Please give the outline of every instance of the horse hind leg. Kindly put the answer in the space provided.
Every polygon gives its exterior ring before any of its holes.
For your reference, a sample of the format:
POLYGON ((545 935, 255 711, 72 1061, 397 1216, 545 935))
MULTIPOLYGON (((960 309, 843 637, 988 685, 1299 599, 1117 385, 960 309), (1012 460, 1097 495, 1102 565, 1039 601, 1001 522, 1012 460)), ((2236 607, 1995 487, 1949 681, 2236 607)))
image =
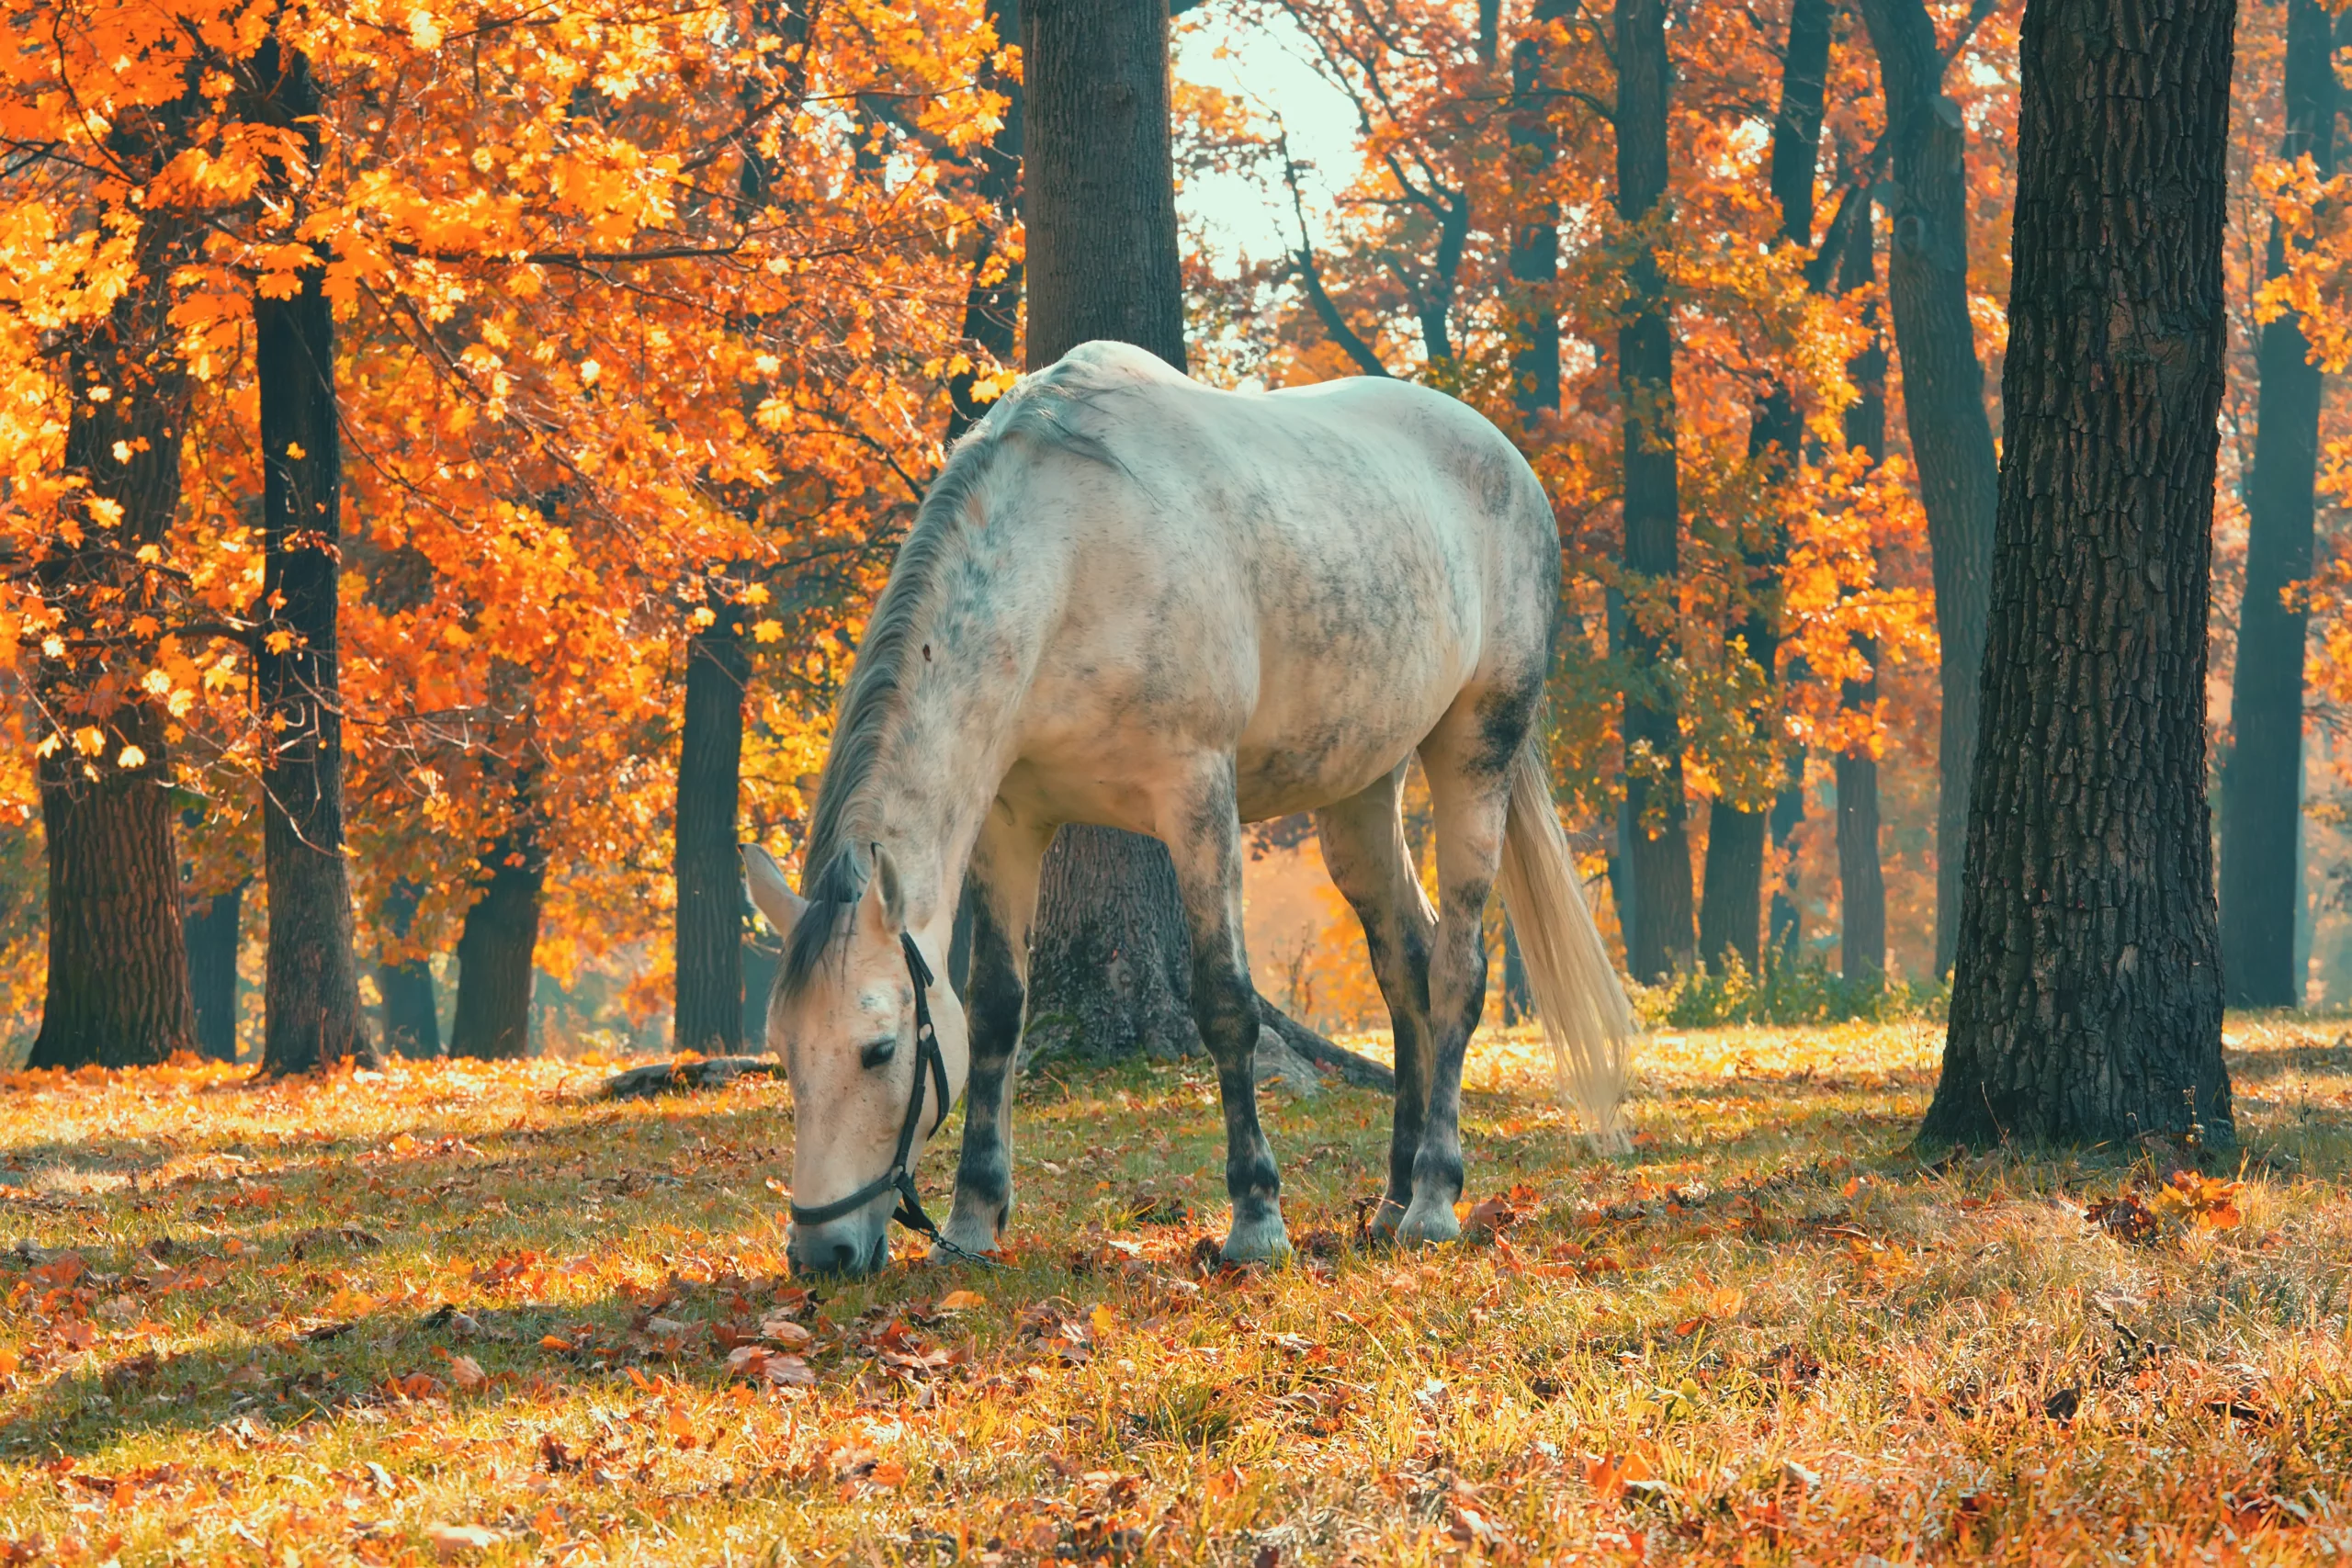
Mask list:
POLYGON ((1244 942, 1240 839, 1232 764, 1227 758, 1168 816, 1183 829, 1166 837, 1186 915, 1193 952, 1192 1002, 1195 1024, 1216 1066, 1227 1138, 1227 1179, 1235 1216, 1222 1255, 1230 1263, 1272 1261, 1289 1254, 1290 1245, 1280 1209, 1279 1174, 1257 1112, 1255 1057, 1261 1021, 1244 942))
POLYGON ((1459 1132, 1461 1083, 1466 1047, 1482 1013, 1487 976, 1484 929, 1486 906, 1498 872, 1509 813, 1509 769, 1522 730, 1498 724, 1463 705, 1425 744, 1420 754, 1430 784, 1435 827, 1440 913, 1430 968, 1430 1022, 1433 1044, 1427 1111, 1412 1168, 1410 1201, 1396 1234, 1407 1245, 1453 1240, 1461 1229, 1453 1207, 1464 1189, 1464 1163, 1459 1132))
POLYGON ((1431 1057, 1430 1032, 1430 958, 1439 922, 1424 894, 1405 838, 1399 807, 1406 769, 1403 765, 1359 794, 1316 813, 1318 840, 1327 872, 1363 926, 1369 961, 1391 1015, 1396 1063, 1396 1096, 1385 1192, 1369 1224, 1374 1237, 1393 1237, 1412 1199, 1414 1165, 1423 1137, 1431 1057))

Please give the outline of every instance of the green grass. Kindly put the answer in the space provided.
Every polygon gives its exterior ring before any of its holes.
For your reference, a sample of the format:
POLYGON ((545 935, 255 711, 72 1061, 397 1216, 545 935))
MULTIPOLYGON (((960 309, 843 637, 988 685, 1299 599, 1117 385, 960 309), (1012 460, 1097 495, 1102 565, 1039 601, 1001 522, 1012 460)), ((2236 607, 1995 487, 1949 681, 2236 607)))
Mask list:
POLYGON ((1 1262, 0 1561, 251 1562, 1334 1562, 1952 1559, 2304 1562, 2352 1551, 2352 1358, 2344 1309, 2352 1245, 2352 1049, 2320 1021, 2233 1020, 2231 1032, 2247 1158, 2232 1228, 2204 1228, 2138 1153, 1988 1156, 1924 1170, 1906 1150, 1940 1043, 1928 1023, 1663 1032, 1646 1044, 1631 1156, 1592 1156, 1541 1096, 1536 1043, 1482 1041, 1464 1111, 1472 1201, 1502 1200, 1503 1237, 1412 1256, 1357 1248, 1355 1218, 1385 1154, 1386 1104, 1365 1091, 1267 1097, 1298 1260, 1272 1273, 1204 1271, 1196 1250, 1223 1223, 1219 1126, 1205 1069, 1050 1067, 1023 1087, 1012 1266, 906 1269, 808 1297, 783 1275, 789 1090, 768 1081, 650 1106, 595 1102, 594 1065, 421 1068, 267 1087, 219 1068, 9 1078, 0 1096, 7 1215, 27 1246, 1 1262), (2136 1244, 2085 1220, 2086 1203, 2132 1190, 2156 1229, 2136 1244))

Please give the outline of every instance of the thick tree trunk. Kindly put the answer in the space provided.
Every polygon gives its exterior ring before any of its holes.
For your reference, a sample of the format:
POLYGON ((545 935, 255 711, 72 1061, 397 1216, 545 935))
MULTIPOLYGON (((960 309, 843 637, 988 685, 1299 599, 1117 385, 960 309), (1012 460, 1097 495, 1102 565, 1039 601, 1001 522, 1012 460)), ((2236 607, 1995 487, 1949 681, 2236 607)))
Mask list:
POLYGON ((1860 0, 1884 86, 1894 186, 1888 293, 1902 374, 1906 423, 1928 530, 1941 656, 1936 964, 1939 974, 1950 968, 1957 937, 1962 867, 1978 729, 1978 682, 1984 653, 1999 474, 1968 305, 1965 131, 1960 107, 1941 92, 1943 63, 1924 0, 1860 0))
MULTIPOLYGON (((1636 896, 1626 938, 1629 967, 1636 980, 1653 984, 1689 965, 1693 955, 1693 912, 1678 698, 1672 687, 1670 608, 1662 602, 1629 609, 1623 624, 1630 671, 1622 728, 1626 753, 1626 852, 1636 896)), ((1663 280, 1653 255, 1645 248, 1631 267, 1632 315, 1618 335, 1619 376, 1623 412, 1623 564, 1630 586, 1669 585, 1679 571, 1679 501, 1672 341, 1662 301, 1663 280)), ((1668 65, 1663 0, 1618 0, 1614 19, 1618 70, 1616 147, 1619 215, 1630 224, 1647 220, 1667 191, 1668 65)))
MULTIPOLYGON (((429 961, 421 955, 401 958, 379 957, 375 974, 383 1006, 383 1048, 389 1053, 414 1059, 438 1058, 442 1054, 435 989, 429 961)), ((424 890, 422 885, 404 878, 395 883, 384 903, 383 918, 395 942, 405 945, 413 931, 415 913, 424 890)))
MULTIPOLYGON (((130 616, 155 609, 155 580, 137 564, 141 549, 164 542, 178 508, 188 393, 168 319, 173 269, 195 258, 196 226, 161 205, 143 213, 134 253, 138 272, 107 316, 80 329, 67 344, 68 418, 64 470, 82 486, 65 502, 74 527, 56 530, 33 576, 38 593, 63 615, 64 656, 41 658, 35 671, 48 750, 36 766, 48 855, 48 953, 42 1024, 29 1060, 32 1066, 126 1066, 158 1062, 195 1044, 164 713, 138 692, 138 673, 155 651, 151 638, 125 640, 130 616)), ((150 111, 126 111, 108 138, 108 151, 134 172, 156 171, 184 145, 193 97, 150 111)))
POLYGON ((719 619, 689 640, 674 837, 675 914, 674 1043, 679 1049, 731 1055, 742 1050, 744 898, 737 829, 745 685, 750 666, 739 606, 720 603, 715 581, 711 605, 719 619))
MULTIPOLYGON (((257 291, 254 301, 255 361, 264 478, 265 580, 254 659, 257 702, 275 733, 263 767, 265 866, 269 887, 263 1067, 273 1076, 301 1072, 356 1056, 373 1057, 363 1030, 354 945, 354 917, 345 842, 337 603, 341 525, 339 444, 332 310, 323 290, 323 267, 301 271, 298 292, 286 299, 257 291)), ((253 62, 262 122, 292 129, 316 152, 319 98, 306 59, 270 41, 253 62)))
MULTIPOLYGON (((2255 459, 2249 486, 2246 580, 2233 686, 2233 744, 2222 778, 2220 899, 2224 976, 2229 1000, 2241 1006, 2299 1006, 2304 990, 2295 964, 2306 615, 2283 604, 2281 590, 2312 575, 2314 540, 2314 485, 2324 382, 2296 314, 2289 311, 2264 326, 2258 351, 2259 391, 2255 459)), ((2332 64, 2334 20, 2315 0, 2290 0, 2284 86, 2288 125, 2280 151, 2283 159, 2310 155, 2323 178, 2332 174, 2337 86, 2332 64)), ((2274 223, 2268 243, 2266 273, 2275 277, 2287 268, 2284 237, 2274 223)))
POLYGON ((182 922, 188 965, 196 1050, 209 1059, 232 1063, 237 1056, 238 962, 245 882, 241 881, 226 891, 190 899, 182 922))
MULTIPOLYGON (((1028 298, 1025 367, 1035 371, 1085 341, 1117 340, 1148 349, 1181 370, 1186 362, 1170 124, 1167 0, 1023 0, 1022 189, 1028 298)), ((1168 852, 1157 840, 1076 823, 1059 831, 1045 863, 1031 946, 1027 1047, 1065 1048, 1093 1055, 1191 1053, 1201 1048, 1190 1010, 1190 948, 1168 852)), ((1345 1071, 1375 1075, 1383 1070, 1329 1044, 1261 998, 1261 1061, 1306 1083, 1306 1074, 1282 1049, 1318 1051, 1345 1071)))
POLYGON ((2005 395, 2008 440, 2002 471, 1981 734, 1944 1069, 1921 1136, 1938 1142, 2125 1142, 2144 1134, 2194 1132, 2217 1145, 2233 1140, 2231 1091, 2221 1052, 2222 980, 2206 798, 2205 694, 2211 528, 2226 314, 2222 264, 2234 0, 2029 0, 2022 26, 2018 167, 2005 395))
MULTIPOLYGON (((1886 971, 1885 890, 1880 844, 1879 768, 1876 757, 1865 751, 1839 755, 1836 760, 1837 838, 1841 895, 1841 971, 1849 980, 1886 971)), ((1885 376, 1887 362, 1875 304, 1866 307, 1864 319, 1871 333, 1870 346, 1849 364, 1849 375, 1859 394, 1843 417, 1847 445, 1862 450, 1875 468, 1885 457, 1885 376)), ((1868 288, 1876 282, 1874 228, 1867 220, 1851 227, 1840 261, 1837 285, 1841 295, 1868 288)), ((1878 701, 1875 668, 1866 681, 1845 683, 1840 699, 1848 709, 1868 712, 1878 701)), ((1876 644, 1865 642, 1864 653, 1875 665, 1876 644)))
MULTIPOLYGON (((1002 365, 1013 362, 1023 284, 1023 264, 1008 248, 1009 234, 1021 217, 1021 182, 1024 115, 1023 85, 1018 76, 998 73, 992 62, 982 69, 980 85, 1007 96, 1003 124, 978 154, 975 193, 989 202, 995 214, 995 229, 983 233, 977 247, 967 289, 963 331, 965 340, 1002 365)), ((984 416, 988 407, 976 397, 977 370, 962 370, 949 379, 951 411, 946 434, 951 443, 984 416)), ((988 12, 1001 47, 1018 47, 1023 43, 1021 0, 989 0, 988 12)))
POLYGON ((467 912, 458 947, 458 977, 449 1050, 452 1057, 519 1058, 531 1055, 530 1023, 535 976, 533 961, 540 921, 546 861, 533 782, 528 775, 517 793, 514 818, 483 852, 479 896, 467 912))
MULTIPOLYGON (((1801 760, 1794 769, 1794 788, 1784 787, 1771 805, 1748 805, 1719 795, 1711 804, 1700 920, 1700 957, 1713 969, 1736 953, 1752 974, 1764 967, 1758 937, 1768 816, 1774 843, 1783 843, 1803 812, 1801 760)), ((1831 30, 1829 0, 1796 0, 1792 8, 1770 169, 1770 187, 1781 212, 1782 242, 1808 251, 1814 245, 1815 188, 1831 30)), ((1779 528, 1767 521, 1745 549, 1751 607, 1736 629, 1749 658, 1772 682, 1779 642, 1778 585, 1788 546, 1779 528)), ((1782 483, 1804 441, 1804 419, 1787 386, 1776 380, 1769 386, 1752 415, 1749 451, 1767 487, 1782 483)), ((1767 711, 1758 723, 1776 728, 1775 716, 1767 711)), ((1768 731, 1758 738, 1768 745, 1774 739, 1768 731)))

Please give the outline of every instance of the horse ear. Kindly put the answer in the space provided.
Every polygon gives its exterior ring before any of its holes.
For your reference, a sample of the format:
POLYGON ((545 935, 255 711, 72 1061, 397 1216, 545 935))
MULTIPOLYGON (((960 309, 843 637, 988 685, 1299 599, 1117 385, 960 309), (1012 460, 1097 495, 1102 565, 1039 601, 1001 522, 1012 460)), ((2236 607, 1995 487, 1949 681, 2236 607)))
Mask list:
POLYGON ((871 845, 873 865, 860 906, 859 918, 868 934, 883 943, 894 942, 904 923, 903 890, 894 862, 879 842, 871 845))
POLYGON ((741 846, 747 887, 753 905, 780 936, 787 936, 808 908, 807 902, 793 892, 777 860, 760 845, 747 843, 741 846))

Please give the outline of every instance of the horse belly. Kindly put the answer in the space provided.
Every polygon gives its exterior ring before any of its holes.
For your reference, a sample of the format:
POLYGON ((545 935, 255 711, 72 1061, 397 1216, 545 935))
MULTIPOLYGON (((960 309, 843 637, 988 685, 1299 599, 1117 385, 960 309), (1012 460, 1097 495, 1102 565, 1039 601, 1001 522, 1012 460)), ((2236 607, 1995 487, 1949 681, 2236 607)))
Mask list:
POLYGON ((1258 707, 1235 750, 1239 814, 1244 821, 1257 821, 1317 808, 1348 798, 1391 773, 1435 727, 1457 696, 1468 673, 1452 639, 1434 639, 1370 667, 1337 668, 1322 660, 1299 668, 1276 660, 1261 687, 1258 707))

